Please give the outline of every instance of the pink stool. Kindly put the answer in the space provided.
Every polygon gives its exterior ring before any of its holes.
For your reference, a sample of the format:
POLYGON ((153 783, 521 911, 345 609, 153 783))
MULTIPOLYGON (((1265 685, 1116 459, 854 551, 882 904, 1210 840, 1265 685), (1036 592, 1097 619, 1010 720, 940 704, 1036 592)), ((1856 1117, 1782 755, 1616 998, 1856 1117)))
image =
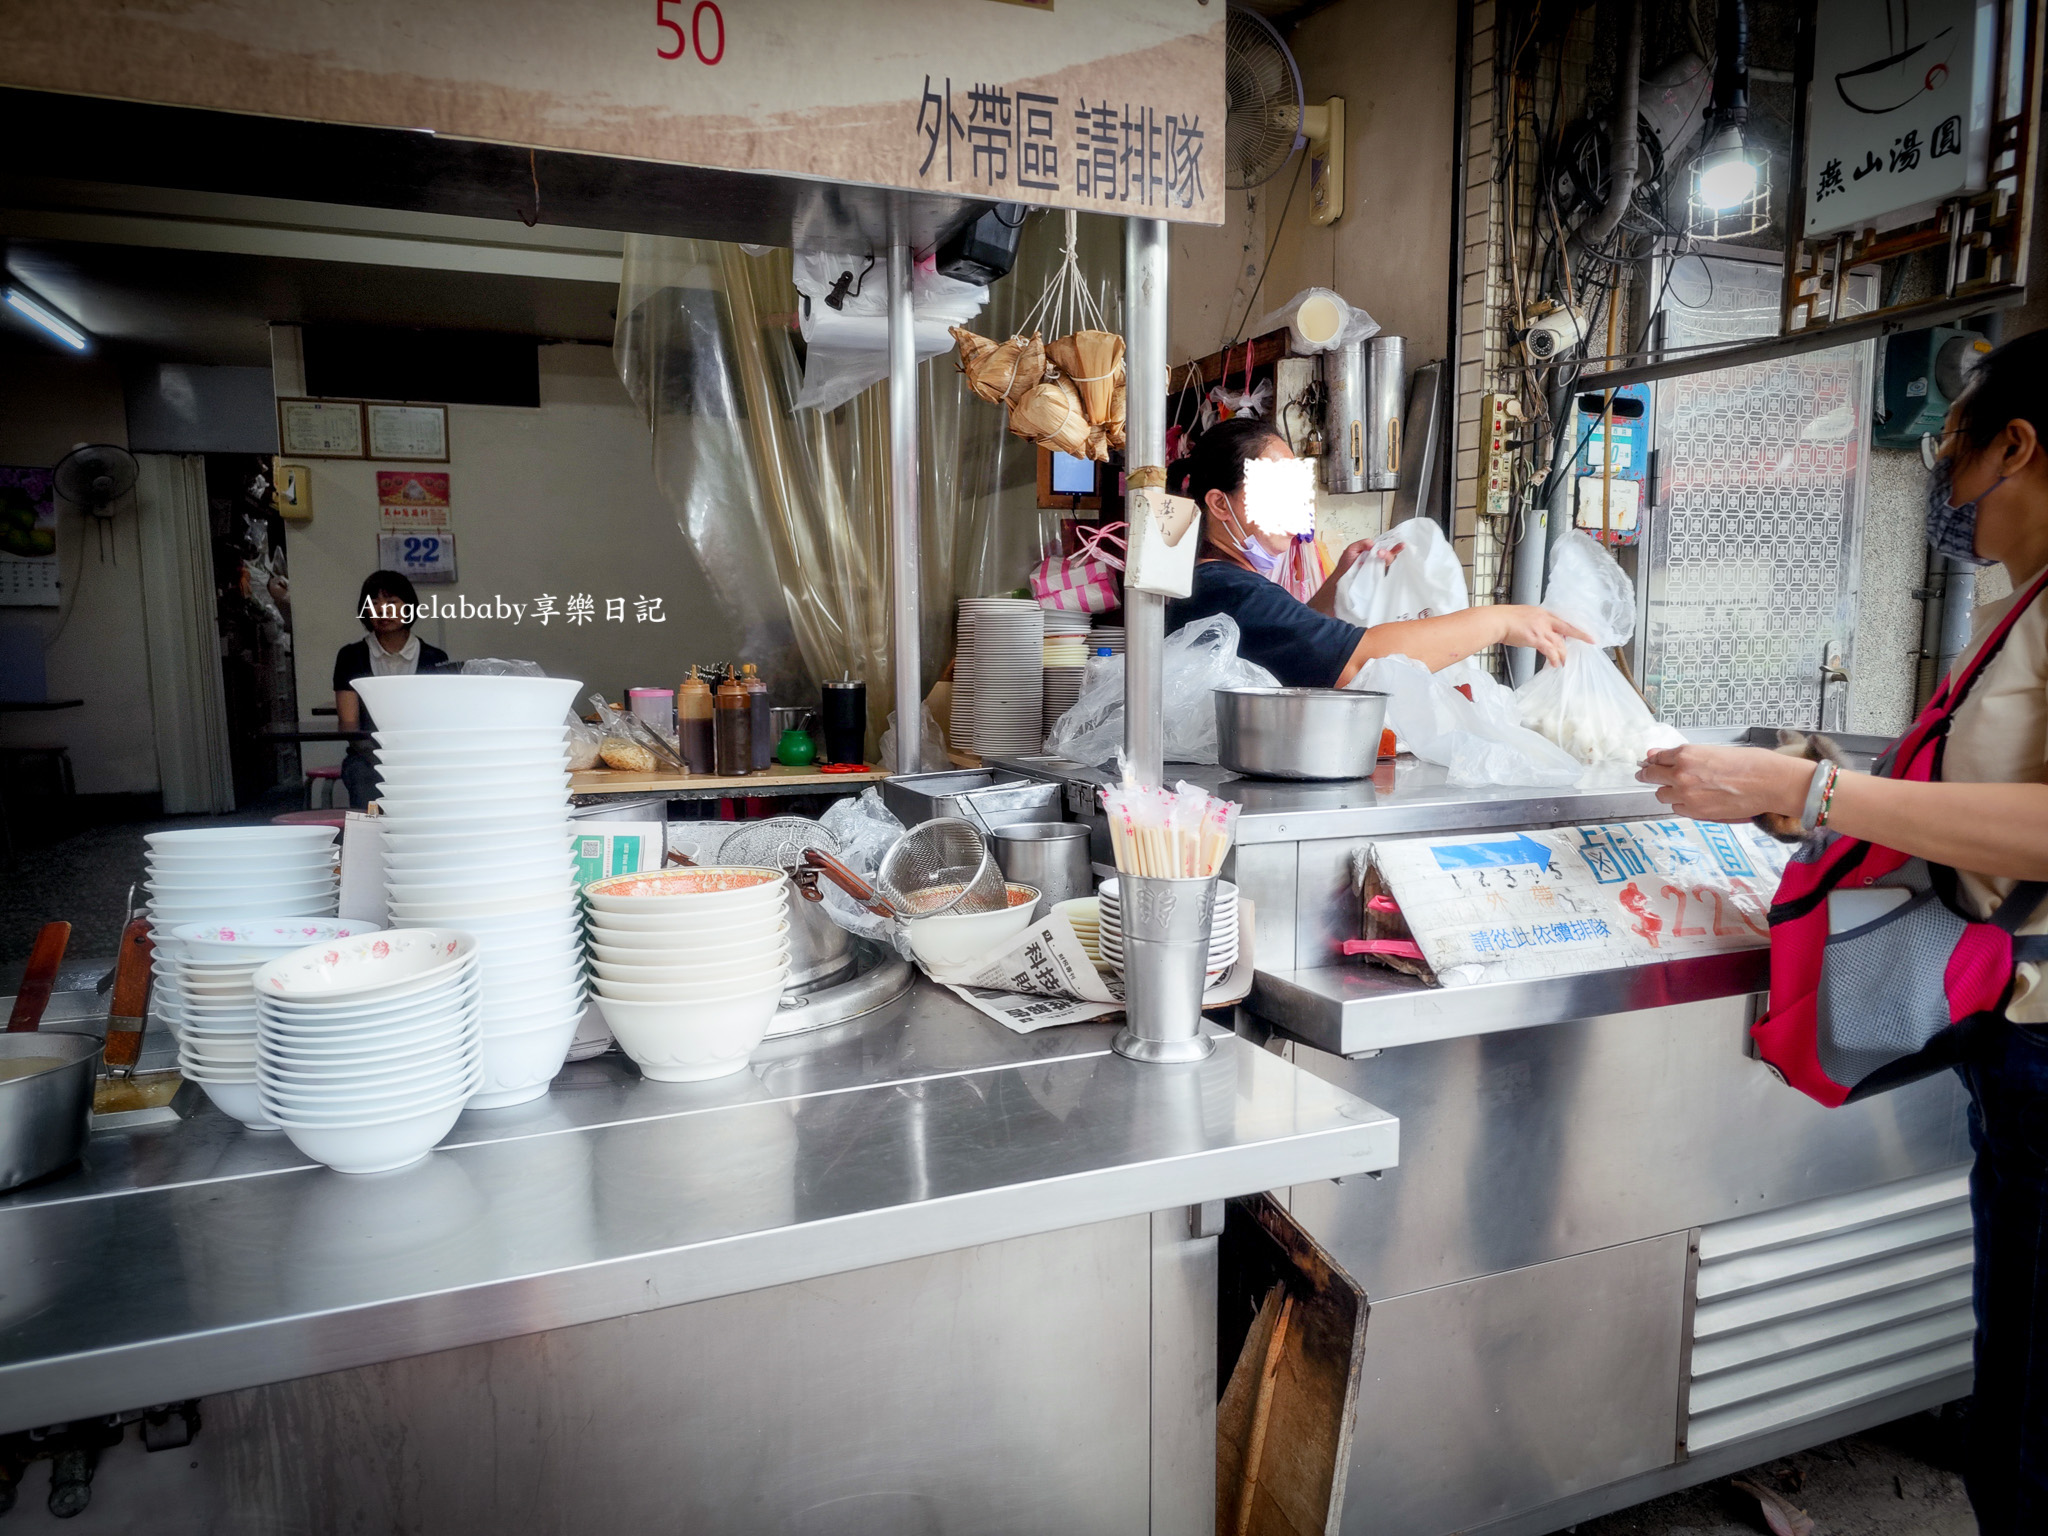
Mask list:
POLYGON ((311 809, 283 813, 270 818, 273 825, 322 825, 342 829, 345 825, 346 810, 336 808, 324 809, 311 809))
POLYGON ((326 809, 334 809, 336 791, 340 788, 341 772, 340 766, 309 768, 305 770, 307 809, 321 808, 315 797, 317 785, 325 784, 324 805, 326 809))

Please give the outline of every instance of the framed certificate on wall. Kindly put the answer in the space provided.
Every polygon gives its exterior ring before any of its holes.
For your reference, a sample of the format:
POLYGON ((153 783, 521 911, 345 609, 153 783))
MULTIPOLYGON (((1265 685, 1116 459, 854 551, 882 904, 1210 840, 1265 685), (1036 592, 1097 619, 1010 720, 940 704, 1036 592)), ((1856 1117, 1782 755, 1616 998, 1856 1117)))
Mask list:
POLYGON ((292 458, 364 458, 364 431, 363 408, 361 401, 281 398, 277 401, 280 454, 292 458))
POLYGON ((368 459, 448 463, 447 406, 439 405, 372 403, 366 404, 368 459))

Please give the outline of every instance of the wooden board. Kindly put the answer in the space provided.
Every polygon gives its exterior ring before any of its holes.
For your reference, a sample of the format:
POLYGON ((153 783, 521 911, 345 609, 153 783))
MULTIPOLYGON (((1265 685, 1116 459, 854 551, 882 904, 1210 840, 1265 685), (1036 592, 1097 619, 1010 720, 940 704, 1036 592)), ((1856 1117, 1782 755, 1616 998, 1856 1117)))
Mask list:
POLYGON ((1220 1536, 1335 1536, 1340 1527, 1363 1359, 1368 1303, 1362 1288, 1267 1194, 1230 1201, 1220 1251, 1219 1372, 1228 1382, 1217 1410, 1217 1530, 1220 1536))
POLYGON ((570 794, 648 794, 669 791, 729 790, 736 795, 786 789, 795 785, 815 786, 821 790, 859 788, 888 776, 879 766, 870 765, 858 773, 821 773, 814 767, 794 767, 777 764, 762 774, 742 776, 684 775, 668 772, 625 772, 607 769, 584 770, 571 775, 570 794))

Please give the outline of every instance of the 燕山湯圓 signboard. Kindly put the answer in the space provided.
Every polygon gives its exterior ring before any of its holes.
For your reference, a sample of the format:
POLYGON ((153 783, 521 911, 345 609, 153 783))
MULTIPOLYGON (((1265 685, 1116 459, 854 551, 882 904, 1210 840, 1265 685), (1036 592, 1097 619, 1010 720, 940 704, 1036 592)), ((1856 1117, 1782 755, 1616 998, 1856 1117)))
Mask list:
POLYGON ((331 123, 410 129, 513 145, 1199 222, 1222 220, 1225 6, 1221 0, 470 0, 182 0, 177 5, 137 6, 126 0, 0 0, 0 85, 331 123))

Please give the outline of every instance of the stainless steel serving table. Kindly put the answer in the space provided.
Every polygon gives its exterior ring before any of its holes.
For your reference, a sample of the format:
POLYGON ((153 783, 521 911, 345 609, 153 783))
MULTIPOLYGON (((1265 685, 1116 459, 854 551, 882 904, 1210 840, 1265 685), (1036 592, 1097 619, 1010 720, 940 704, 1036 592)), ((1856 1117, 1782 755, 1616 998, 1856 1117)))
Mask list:
MULTIPOLYGON (((1825 1110, 1779 1083, 1750 1051, 1747 1029, 1768 979, 1761 948, 1541 981, 1437 989, 1340 953, 1362 928, 1355 861, 1373 840, 1659 817, 1666 810, 1632 779, 1559 791, 1456 788, 1433 766, 1402 758, 1360 782, 1325 784, 1258 783, 1206 766, 1168 769, 1241 803, 1237 845, 1225 872, 1255 905, 1258 973, 1238 1026, 1310 1072, 1392 1111, 1403 1122, 1402 1162, 1382 1179, 1289 1187, 1279 1198, 1367 1292, 1371 1308, 1342 1528, 1350 1536, 1534 1536, 1967 1393, 1970 1379, 1969 1236, 1963 1091, 1948 1074, 1843 1109, 1825 1110)), ((1069 814, 1087 814, 1100 770, 1032 757, 1002 765, 1066 780, 1069 814)))
MULTIPOLYGON (((570 1066, 542 1101, 467 1117, 426 1162, 390 1175, 351 1178, 309 1165, 282 1137, 249 1134, 185 1092, 180 1123, 97 1135, 83 1169, 0 1198, 0 1432, 201 1396, 204 1428, 186 1451, 149 1457, 131 1437, 105 1464, 76 1531, 479 1530, 1206 1532, 1213 1528, 1216 1248, 1223 1198, 1277 1185, 1380 1171, 1397 1160, 1395 1119, 1253 1044, 1226 1036, 1211 1061, 1183 1068, 1140 1067, 1109 1052, 1110 1025, 1015 1035, 923 982, 893 1010, 765 1047, 744 1075, 698 1086, 647 1083, 613 1057, 570 1066)), ((46 1517, 34 1487, 9 1518, 32 1531, 46 1517)))

